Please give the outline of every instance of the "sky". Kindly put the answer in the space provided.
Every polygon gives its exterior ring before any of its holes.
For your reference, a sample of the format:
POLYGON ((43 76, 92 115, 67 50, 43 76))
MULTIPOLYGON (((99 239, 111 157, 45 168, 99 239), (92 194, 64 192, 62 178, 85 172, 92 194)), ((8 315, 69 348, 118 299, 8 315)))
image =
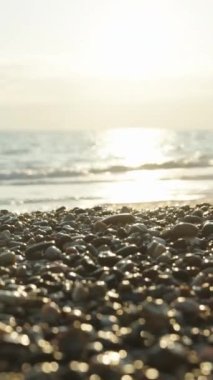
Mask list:
POLYGON ((212 128, 213 112, 213 0, 207 0, 0 0, 0 129, 5 130, 16 129, 46 129, 97 128, 135 126, 153 127, 212 128))

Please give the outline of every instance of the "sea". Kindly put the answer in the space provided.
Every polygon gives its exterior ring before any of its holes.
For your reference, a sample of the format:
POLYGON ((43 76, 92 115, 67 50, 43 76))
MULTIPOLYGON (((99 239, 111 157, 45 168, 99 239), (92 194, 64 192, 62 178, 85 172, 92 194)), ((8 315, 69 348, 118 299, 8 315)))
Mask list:
POLYGON ((88 207, 104 204, 173 201, 187 201, 196 200, 201 201, 205 198, 212 198, 213 192, 213 131, 207 130, 187 130, 136 128, 125 128, 103 129, 96 130, 44 131, 0 132, 0 209, 6 209, 17 212, 22 212, 36 210, 49 210, 64 206, 68 208, 79 207, 88 207))

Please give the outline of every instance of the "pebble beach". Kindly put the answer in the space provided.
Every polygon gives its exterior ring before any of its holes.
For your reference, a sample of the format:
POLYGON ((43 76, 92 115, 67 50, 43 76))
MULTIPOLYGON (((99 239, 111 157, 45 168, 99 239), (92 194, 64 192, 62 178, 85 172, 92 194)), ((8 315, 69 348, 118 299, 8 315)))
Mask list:
POLYGON ((18 214, 7 210, 0 210, 0 380, 140 380, 212 380, 213 366, 213 203, 204 202, 199 204, 160 205, 150 208, 123 206, 118 207, 101 206, 67 209, 63 207, 47 212, 35 211, 18 214))
POLYGON ((189 0, 132 0, 48 0, 0 0, 0 300, 0 380, 213 380, 213 103, 213 1, 189 0))

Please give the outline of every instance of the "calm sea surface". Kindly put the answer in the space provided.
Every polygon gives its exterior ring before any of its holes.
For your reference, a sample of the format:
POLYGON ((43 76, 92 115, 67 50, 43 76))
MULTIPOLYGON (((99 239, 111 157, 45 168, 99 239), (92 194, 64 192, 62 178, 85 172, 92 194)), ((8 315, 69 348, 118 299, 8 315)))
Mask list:
POLYGON ((132 128, 130 129, 116 129, 95 131, 45 132, 4 132, 0 132, 0 208, 18 211, 55 208, 64 205, 68 207, 80 206, 85 207, 105 203, 141 202, 171 200, 200 200, 204 197, 212 197, 213 189, 213 131, 184 131, 132 128))

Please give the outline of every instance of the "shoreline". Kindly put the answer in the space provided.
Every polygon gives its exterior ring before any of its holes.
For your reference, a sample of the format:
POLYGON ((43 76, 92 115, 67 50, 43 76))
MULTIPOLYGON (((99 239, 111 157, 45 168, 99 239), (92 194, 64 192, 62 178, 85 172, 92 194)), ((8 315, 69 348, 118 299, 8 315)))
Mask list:
POLYGON ((9 207, 0 207, 0 211, 3 210, 7 210, 12 213, 15 213, 19 215, 25 213, 30 213, 38 211, 43 212, 50 212, 55 210, 61 207, 65 207, 66 210, 71 210, 75 208, 92 209, 99 206, 103 208, 107 208, 109 210, 115 211, 126 207, 131 210, 152 210, 161 207, 161 208, 168 207, 180 207, 186 205, 193 207, 197 205, 206 203, 212 205, 213 203, 213 197, 202 197, 202 198, 187 200, 177 200, 179 201, 174 200, 156 201, 126 202, 116 203, 97 203, 88 205, 84 203, 82 204, 70 205, 65 202, 61 204, 56 205, 54 204, 47 208, 42 205, 41 207, 36 207, 32 209, 28 209, 28 208, 21 205, 21 207, 15 207, 12 209, 9 207))
POLYGON ((180 207, 186 205, 193 207, 200 204, 206 203, 212 205, 213 205, 213 197, 204 197, 199 199, 191 200, 181 200, 177 201, 173 200, 163 201, 141 202, 129 203, 113 203, 115 204, 106 203, 102 206, 109 208, 107 209, 118 210, 123 207, 127 207, 128 208, 137 210, 142 209, 149 210, 154 209, 160 207, 180 207))

